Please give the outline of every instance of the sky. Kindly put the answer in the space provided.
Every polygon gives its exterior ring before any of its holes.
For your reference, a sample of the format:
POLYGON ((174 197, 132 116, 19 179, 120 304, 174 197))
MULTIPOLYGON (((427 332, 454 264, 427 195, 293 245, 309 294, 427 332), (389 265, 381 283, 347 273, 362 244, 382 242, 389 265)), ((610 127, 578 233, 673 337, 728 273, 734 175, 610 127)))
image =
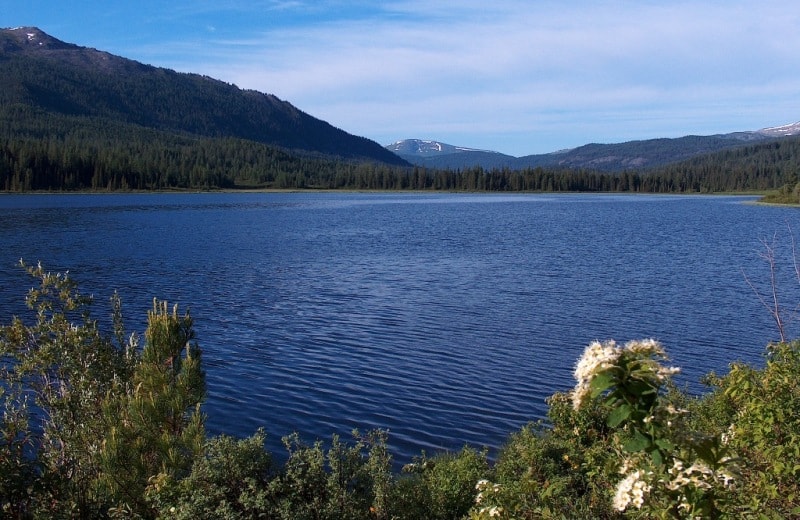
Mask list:
POLYGON ((618 143, 632 140, 752 130, 800 121, 800 2, 765 0, 608 1, 530 0, 407 0, 380 1, 344 0, 125 0, 105 1, 0 0, 0 27, 35 26, 58 39, 178 71, 203 74, 249 89, 273 94, 308 113, 346 131, 386 145, 401 139, 417 138, 520 156, 555 151, 591 143, 618 143))

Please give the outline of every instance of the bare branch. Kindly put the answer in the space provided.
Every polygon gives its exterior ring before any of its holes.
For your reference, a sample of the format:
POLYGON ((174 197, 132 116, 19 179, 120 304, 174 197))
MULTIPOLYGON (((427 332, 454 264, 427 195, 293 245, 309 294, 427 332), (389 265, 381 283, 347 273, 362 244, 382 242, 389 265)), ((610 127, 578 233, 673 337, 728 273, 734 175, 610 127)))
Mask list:
MULTIPOLYGON (((776 238, 777 232, 769 243, 766 239, 759 239, 764 249, 759 256, 766 261, 769 267, 770 281, 770 288, 771 294, 767 296, 763 295, 746 274, 743 269, 742 272, 747 284, 754 292, 761 303, 772 317, 776 324, 779 334, 781 343, 786 342, 785 327, 783 316, 782 308, 779 301, 778 290, 776 258, 775 249, 776 238), (771 301, 766 300, 769 297, 771 301)), ((794 269, 798 269, 796 261, 794 269)), ((800 272, 797 277, 800 281, 800 272)))

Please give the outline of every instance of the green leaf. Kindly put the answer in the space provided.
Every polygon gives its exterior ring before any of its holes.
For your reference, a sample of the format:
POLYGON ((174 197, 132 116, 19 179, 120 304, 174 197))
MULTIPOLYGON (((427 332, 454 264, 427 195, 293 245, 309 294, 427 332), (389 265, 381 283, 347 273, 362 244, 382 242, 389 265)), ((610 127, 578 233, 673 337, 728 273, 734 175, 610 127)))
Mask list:
POLYGON ((604 371, 594 376, 590 382, 591 398, 595 398, 612 386, 613 382, 613 375, 608 371, 604 371))
POLYGON ((658 439, 654 441, 654 443, 657 447, 665 451, 673 451, 675 448, 674 444, 670 441, 666 439, 658 439))
POLYGON ((658 387, 654 385, 648 381, 644 380, 631 380, 628 384, 628 391, 634 395, 641 396, 654 394, 658 392, 658 387))
POLYGON ((700 459, 710 464, 715 464, 717 461, 717 450, 718 446, 716 438, 708 436, 697 439, 694 442, 694 449, 700 459))
POLYGON ((635 452, 642 451, 648 447, 651 443, 651 439, 647 436, 640 432, 637 429, 634 433, 634 437, 626 442, 623 447, 625 451, 630 452, 635 452))
POLYGON ((614 409, 609 415, 607 421, 607 425, 612 428, 615 428, 628 418, 631 414, 632 410, 629 404, 622 404, 614 409))
POLYGON ((653 461, 653 463, 657 466, 661 466, 663 463, 663 457, 661 451, 657 449, 655 449, 651 451, 651 457, 653 461))

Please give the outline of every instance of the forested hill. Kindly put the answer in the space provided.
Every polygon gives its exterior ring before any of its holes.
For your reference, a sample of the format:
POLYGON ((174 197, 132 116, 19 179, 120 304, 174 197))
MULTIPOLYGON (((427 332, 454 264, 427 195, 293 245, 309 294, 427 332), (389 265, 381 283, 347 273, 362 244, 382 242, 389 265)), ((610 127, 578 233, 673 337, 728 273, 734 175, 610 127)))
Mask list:
POLYGON ((624 143, 606 144, 591 143, 571 149, 548 153, 516 157, 490 151, 469 149, 432 141, 422 141, 414 139, 399 141, 386 147, 414 165, 440 169, 461 169, 479 167, 486 169, 505 168, 516 170, 540 167, 599 171, 609 173, 620 173, 626 171, 640 171, 670 164, 722 150, 740 147, 760 142, 774 141, 778 136, 769 134, 764 131, 744 131, 706 136, 690 136, 629 141, 624 143))
MULTIPOLYGON (((242 139, 280 147, 284 149, 353 160, 365 160, 397 165, 408 165, 404 161, 371 140, 349 134, 307 114, 275 96, 237 87, 208 77, 149 66, 104 52, 59 41, 36 28, 0 29, 0 108, 6 116, 13 110, 14 119, 25 118, 21 123, 29 129, 39 127, 60 129, 44 121, 63 121, 68 117, 70 125, 86 123, 85 134, 94 132, 104 123, 117 128, 128 125, 183 136, 242 139)), ((131 127, 122 133, 136 133, 131 127)))
POLYGON ((601 172, 594 157, 592 166, 557 165, 439 168, 413 167, 375 142, 343 132, 270 95, 238 88, 211 78, 153 67, 92 49, 61 42, 34 28, 0 30, 0 191, 61 190, 132 190, 244 188, 505 191, 615 191, 683 193, 782 189, 799 193, 800 137, 775 137, 652 169, 631 162, 622 173, 601 172))

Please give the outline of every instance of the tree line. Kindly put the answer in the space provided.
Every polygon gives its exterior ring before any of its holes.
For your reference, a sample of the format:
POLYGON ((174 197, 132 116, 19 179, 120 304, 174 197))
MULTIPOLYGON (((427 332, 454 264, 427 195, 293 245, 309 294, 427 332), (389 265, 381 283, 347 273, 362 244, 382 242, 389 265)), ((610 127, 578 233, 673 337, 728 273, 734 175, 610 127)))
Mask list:
POLYGON ((50 191, 92 190, 101 191, 134 190, 266 188, 280 189, 438 190, 443 191, 705 193, 773 190, 796 183, 800 152, 800 139, 794 138, 730 149, 647 170, 606 173, 591 170, 544 167, 519 169, 493 168, 434 169, 422 167, 405 167, 347 159, 286 149, 239 138, 216 138, 166 132, 99 118, 48 114, 27 106, 13 105, 0 110, 0 190, 12 192, 39 190, 50 191))

